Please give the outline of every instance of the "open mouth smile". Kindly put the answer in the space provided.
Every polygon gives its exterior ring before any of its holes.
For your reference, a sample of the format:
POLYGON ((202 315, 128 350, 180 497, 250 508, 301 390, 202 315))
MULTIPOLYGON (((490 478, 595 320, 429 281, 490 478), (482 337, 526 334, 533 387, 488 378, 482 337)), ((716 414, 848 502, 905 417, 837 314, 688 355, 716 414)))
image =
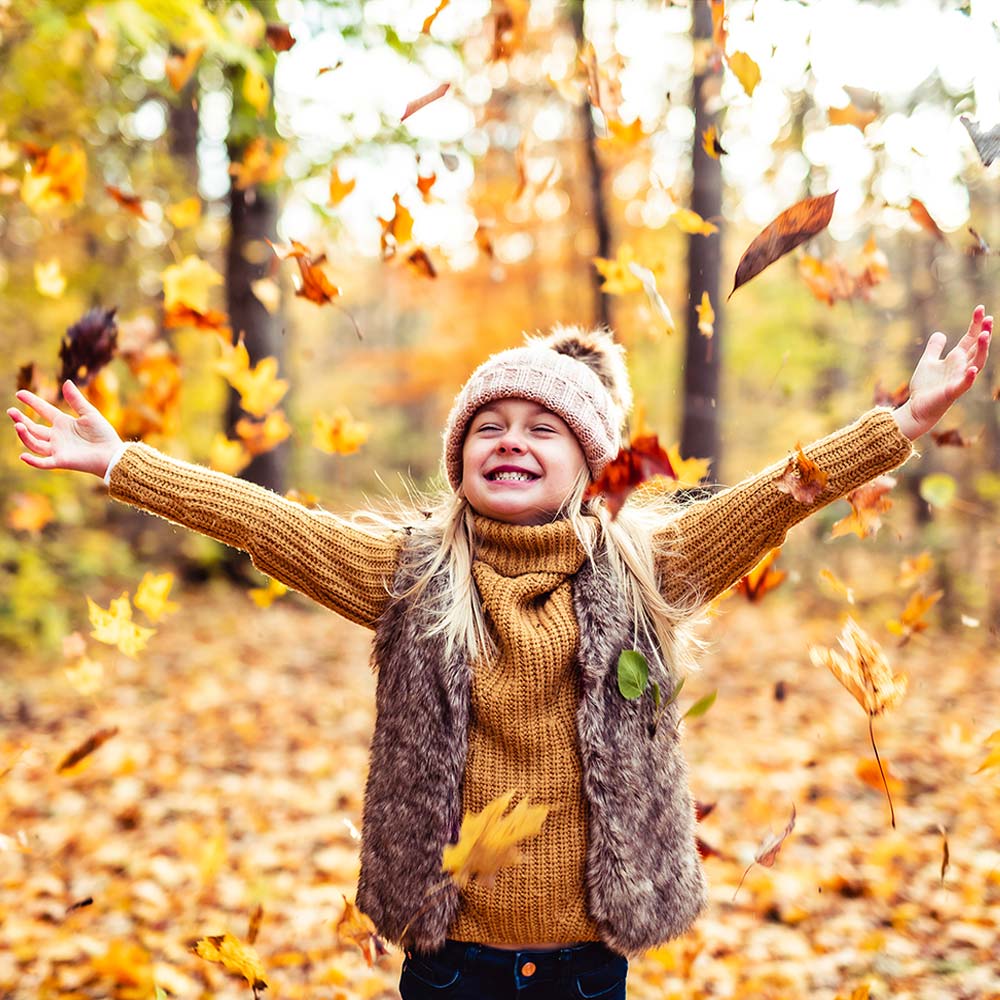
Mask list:
POLYGON ((487 473, 485 477, 488 481, 495 482, 532 482, 538 480, 540 476, 523 470, 511 469, 498 469, 487 473))

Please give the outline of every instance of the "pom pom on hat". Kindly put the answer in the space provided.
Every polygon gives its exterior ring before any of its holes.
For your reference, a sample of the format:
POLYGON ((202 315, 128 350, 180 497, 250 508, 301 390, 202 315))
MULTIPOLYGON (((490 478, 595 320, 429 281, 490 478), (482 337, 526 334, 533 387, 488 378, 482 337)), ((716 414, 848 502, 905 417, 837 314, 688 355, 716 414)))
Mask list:
POLYGON ((457 489, 462 480, 462 449, 469 422, 481 407, 502 398, 521 398, 539 403, 562 418, 579 441, 593 478, 597 478, 621 448, 621 429, 633 398, 624 359, 624 348, 615 343, 609 330, 556 325, 548 335, 526 337, 526 346, 497 353, 476 369, 457 396, 444 430, 444 464, 450 484, 457 489))

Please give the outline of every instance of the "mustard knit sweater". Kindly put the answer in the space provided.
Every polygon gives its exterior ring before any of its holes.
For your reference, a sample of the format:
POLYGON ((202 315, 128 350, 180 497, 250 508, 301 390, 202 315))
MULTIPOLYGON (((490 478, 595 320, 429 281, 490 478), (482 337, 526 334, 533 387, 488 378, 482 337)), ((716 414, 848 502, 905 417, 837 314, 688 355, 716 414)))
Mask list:
MULTIPOLYGON (((573 574, 581 567, 585 554, 566 520, 525 528, 477 517, 474 579, 500 655, 474 669, 468 755, 463 787, 463 812, 478 811, 499 794, 513 789, 551 808, 541 833, 525 845, 523 864, 501 870, 491 889, 471 883, 449 937, 498 945, 597 940, 600 934, 587 912, 584 883, 587 823, 575 726, 578 684, 574 663, 579 633, 571 602, 573 574)), ((257 568, 354 622, 373 628, 385 605, 399 555, 399 538, 369 534, 325 512, 307 509, 256 485, 168 457, 146 445, 129 445, 109 476, 111 496, 248 552, 257 568)), ((803 449, 830 478, 814 506, 805 506, 775 487, 786 461, 684 510, 676 527, 653 537, 653 549, 664 596, 671 604, 685 600, 692 588, 707 602, 741 577, 800 520, 836 498, 903 462, 913 451, 888 409, 876 408, 851 425, 803 449)))

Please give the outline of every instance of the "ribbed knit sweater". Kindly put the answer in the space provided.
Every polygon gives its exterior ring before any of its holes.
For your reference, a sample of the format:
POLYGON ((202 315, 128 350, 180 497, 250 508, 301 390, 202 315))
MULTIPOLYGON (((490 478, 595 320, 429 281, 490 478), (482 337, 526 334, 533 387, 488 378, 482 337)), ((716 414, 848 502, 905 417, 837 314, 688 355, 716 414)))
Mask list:
MULTIPOLYGON (((579 682, 573 664, 580 634, 572 607, 572 578, 586 557, 568 521, 536 526, 516 526, 477 517, 473 577, 500 654, 490 661, 474 665, 468 750, 462 795, 463 812, 478 811, 499 794, 513 790, 551 808, 540 835, 524 844, 524 863, 501 870, 491 889, 473 882, 463 895, 460 912, 448 936, 497 946, 598 940, 597 929, 587 912, 584 884, 587 821, 575 724, 579 682)), ((128 446, 108 477, 112 496, 248 552, 258 569, 353 621, 372 629, 385 607, 401 549, 397 536, 369 534, 325 512, 307 509, 258 486, 168 457, 143 444, 128 446)), ((782 543, 788 529, 814 511, 904 461, 913 450, 888 409, 872 409, 853 424, 803 449, 830 478, 814 505, 804 505, 776 487, 785 461, 686 509, 675 524, 652 538, 663 594, 671 604, 685 600, 692 591, 707 602, 741 577, 771 548, 782 543)))

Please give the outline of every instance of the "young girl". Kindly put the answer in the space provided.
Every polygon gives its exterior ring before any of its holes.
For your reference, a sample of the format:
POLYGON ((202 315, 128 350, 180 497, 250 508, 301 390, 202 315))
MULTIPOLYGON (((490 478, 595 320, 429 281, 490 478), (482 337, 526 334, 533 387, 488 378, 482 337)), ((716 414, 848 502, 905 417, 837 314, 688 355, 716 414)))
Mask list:
POLYGON ((617 686, 617 659, 624 649, 639 649, 661 691, 669 691, 689 649, 683 630, 694 610, 735 582, 808 514, 906 460, 918 438, 972 385, 987 356, 993 320, 978 306, 965 336, 943 359, 944 333, 932 335, 911 379, 909 400, 895 411, 880 407, 803 450, 830 477, 814 505, 804 505, 779 488, 784 461, 704 501, 678 506, 647 488, 612 520, 602 499, 584 499, 586 488, 617 454, 631 396, 622 351, 607 332, 564 328, 492 357, 475 371, 454 402, 444 433, 444 464, 451 492, 427 513, 348 520, 298 505, 255 485, 168 457, 145 444, 125 443, 71 381, 62 387, 74 418, 25 390, 16 395, 48 423, 35 422, 15 407, 8 410, 32 467, 84 470, 106 478, 111 496, 246 550, 260 570, 374 632, 378 708, 364 806, 358 903, 384 936, 407 949, 400 986, 402 998, 624 997, 627 958, 686 931, 705 903, 705 883, 695 845, 694 816, 673 704, 654 727, 652 698, 624 699, 617 686), (457 839, 461 818, 510 791, 550 808, 542 831, 524 845, 524 863, 501 870, 492 885, 441 888, 442 848, 457 839))

